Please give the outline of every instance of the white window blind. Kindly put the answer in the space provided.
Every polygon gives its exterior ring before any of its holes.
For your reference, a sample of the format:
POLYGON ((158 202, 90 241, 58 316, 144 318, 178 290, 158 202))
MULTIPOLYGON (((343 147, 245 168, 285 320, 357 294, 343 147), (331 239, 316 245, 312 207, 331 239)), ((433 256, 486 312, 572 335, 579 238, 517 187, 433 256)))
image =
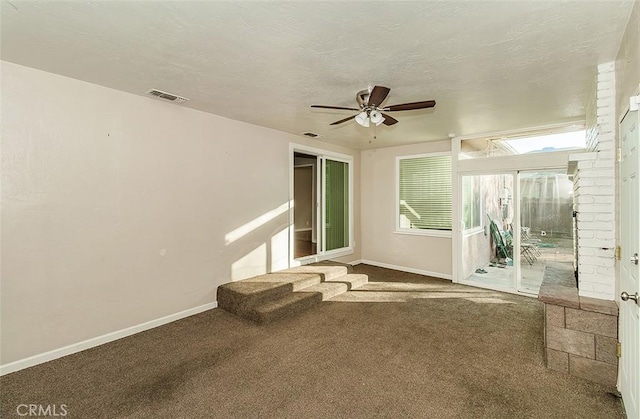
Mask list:
POLYGON ((451 230, 452 222, 452 198, 451 155, 439 155, 437 156, 420 156, 399 158, 398 162, 399 172, 399 211, 398 228, 403 229, 434 230, 451 230))

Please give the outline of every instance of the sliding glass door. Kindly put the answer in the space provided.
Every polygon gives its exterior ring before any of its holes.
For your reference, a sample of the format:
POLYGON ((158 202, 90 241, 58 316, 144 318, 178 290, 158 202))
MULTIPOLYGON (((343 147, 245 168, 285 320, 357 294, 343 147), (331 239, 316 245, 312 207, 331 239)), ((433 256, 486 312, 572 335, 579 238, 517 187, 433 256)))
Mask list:
POLYGON ((494 174, 460 175, 461 187, 461 248, 461 264, 459 271, 463 282, 476 286, 509 291, 517 290, 517 262, 514 258, 515 239, 514 234, 514 213, 513 198, 515 173, 498 173, 494 174))
POLYGON ((323 219, 324 225, 323 231, 325 240, 324 247, 325 251, 340 249, 349 247, 350 228, 349 217, 349 163, 343 161, 339 161, 328 159, 324 159, 324 215, 323 219))
POLYGON ((352 201, 352 160, 347 156, 342 157, 322 154, 320 150, 294 151, 293 184, 293 207, 292 252, 293 258, 303 263, 313 262, 352 251, 352 232, 353 228, 352 201), (305 169, 313 172, 304 177, 305 169), (312 184, 305 179, 313 180, 312 184), (309 198, 313 201, 309 206, 309 198), (309 191, 304 189, 314 189, 309 191))
POLYGON ((573 223, 573 184, 564 170, 533 170, 490 174, 465 174, 460 176, 460 259, 459 270, 463 283, 493 289, 537 295, 547 267, 572 271, 574 242, 573 223))
POLYGON ((519 172, 519 179, 520 249, 519 254, 521 270, 521 277, 519 291, 527 293, 538 294, 546 268, 573 271, 574 250, 573 207, 573 183, 569 178, 565 170, 539 170, 519 172))

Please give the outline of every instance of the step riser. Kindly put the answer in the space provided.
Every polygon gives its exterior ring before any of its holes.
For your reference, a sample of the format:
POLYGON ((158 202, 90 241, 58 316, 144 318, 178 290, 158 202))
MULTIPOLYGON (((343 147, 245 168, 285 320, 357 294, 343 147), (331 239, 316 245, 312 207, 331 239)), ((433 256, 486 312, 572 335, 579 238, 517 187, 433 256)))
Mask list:
POLYGON ((349 286, 345 283, 341 282, 334 282, 328 281, 308 288, 298 292, 299 293, 317 293, 321 294, 323 302, 324 301, 346 292, 349 290, 349 286))
POLYGON ((306 265, 277 272, 283 274, 313 274, 311 273, 320 274, 322 277, 323 281, 329 281, 340 277, 348 274, 348 271, 346 267, 342 266, 320 267, 322 266, 310 266, 306 265))
POLYGON ((349 290, 357 288, 362 286, 368 283, 368 278, 366 275, 358 274, 350 274, 340 278, 335 279, 330 281, 325 282, 332 282, 343 283, 348 284, 349 290))
MULTIPOLYGON (((266 290, 257 292, 253 294, 247 294, 222 286, 218 288, 217 295, 218 306, 228 311, 235 313, 247 313, 254 307, 264 303, 281 297, 304 288, 321 283, 321 275, 317 274, 310 275, 306 274, 302 278, 294 280, 266 290)), ((252 280, 246 280, 249 284, 252 280)))
POLYGON ((258 323, 264 324, 289 317, 297 315, 321 303, 322 301, 322 295, 319 293, 308 293, 309 295, 304 298, 287 305, 279 307, 275 309, 266 311, 254 311, 249 314, 248 318, 258 323))
POLYGON ((313 278, 310 278, 301 280, 297 280, 292 283, 293 285, 292 291, 295 292, 308 287, 311 286, 318 284, 322 282, 322 275, 318 275, 313 278))
POLYGON ((322 300, 325 301, 330 299, 336 296, 344 293, 348 291, 349 289, 348 285, 340 282, 340 286, 334 287, 333 288, 322 293, 322 300))
POLYGON ((225 288, 218 287, 217 298, 218 306, 235 314, 241 315, 241 313, 245 313, 251 310, 251 308, 265 301, 276 299, 289 294, 292 290, 292 286, 289 284, 282 284, 284 285, 265 292, 249 295, 244 294, 225 288))

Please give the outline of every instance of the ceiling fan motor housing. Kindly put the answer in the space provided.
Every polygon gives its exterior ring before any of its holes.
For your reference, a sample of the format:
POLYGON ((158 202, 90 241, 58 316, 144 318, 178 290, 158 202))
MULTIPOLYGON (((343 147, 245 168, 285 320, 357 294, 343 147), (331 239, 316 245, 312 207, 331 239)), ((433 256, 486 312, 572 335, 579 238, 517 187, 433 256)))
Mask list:
POLYGON ((360 112, 356 115, 350 116, 334 122, 329 125, 337 125, 354 119, 361 126, 368 127, 370 121, 377 125, 383 123, 388 126, 396 124, 398 121, 384 112, 402 111, 422 109, 434 107, 436 103, 434 100, 406 103, 382 107, 382 104, 386 99, 390 91, 387 87, 375 85, 372 90, 361 90, 356 95, 356 100, 359 106, 358 109, 349 107, 337 106, 315 105, 311 105, 312 108, 318 108, 357 111, 360 112))
POLYGON ((361 109, 363 109, 367 106, 370 94, 369 90, 362 90, 356 94, 356 99, 361 109))

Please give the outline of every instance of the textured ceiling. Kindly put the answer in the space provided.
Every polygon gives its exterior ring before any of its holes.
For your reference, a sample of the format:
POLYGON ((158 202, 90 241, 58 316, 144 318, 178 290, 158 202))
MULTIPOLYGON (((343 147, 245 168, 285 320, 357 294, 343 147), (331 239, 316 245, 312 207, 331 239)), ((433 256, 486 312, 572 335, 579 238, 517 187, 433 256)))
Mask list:
POLYGON ((140 95, 152 87, 190 98, 187 107, 296 134, 311 130, 322 136, 321 140, 360 149, 445 139, 449 133, 463 135, 528 127, 581 119, 597 64, 613 60, 634 1, 441 1, 397 2, 238 2, 175 1, 30 2, 3 0, 1 4, 1 59, 140 95), (433 99, 438 103, 434 109, 393 113, 400 122, 392 127, 362 128, 353 121, 330 128, 329 123, 350 115, 348 111, 310 110, 310 104, 356 106, 355 93, 377 84, 392 88, 386 105, 433 99))

